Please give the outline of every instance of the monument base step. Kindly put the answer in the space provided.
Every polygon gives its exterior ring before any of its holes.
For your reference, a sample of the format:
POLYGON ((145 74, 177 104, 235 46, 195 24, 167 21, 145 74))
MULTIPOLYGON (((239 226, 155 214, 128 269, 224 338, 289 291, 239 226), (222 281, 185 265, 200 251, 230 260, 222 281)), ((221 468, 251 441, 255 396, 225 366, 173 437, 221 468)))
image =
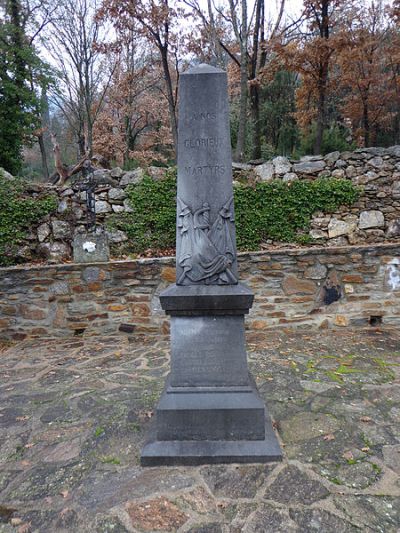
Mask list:
POLYGON ((156 409, 155 415, 156 437, 157 441, 242 441, 261 441, 265 435, 265 405, 259 395, 252 377, 248 375, 247 379, 248 385, 239 387, 212 387, 177 387, 171 386, 169 377, 156 409))
POLYGON ((282 460, 282 453, 270 420, 267 420, 265 426, 265 436, 263 440, 212 441, 208 440, 198 441, 163 441, 151 440, 144 446, 141 456, 141 466, 173 466, 184 465, 193 466, 205 464, 250 463, 264 463, 282 460))

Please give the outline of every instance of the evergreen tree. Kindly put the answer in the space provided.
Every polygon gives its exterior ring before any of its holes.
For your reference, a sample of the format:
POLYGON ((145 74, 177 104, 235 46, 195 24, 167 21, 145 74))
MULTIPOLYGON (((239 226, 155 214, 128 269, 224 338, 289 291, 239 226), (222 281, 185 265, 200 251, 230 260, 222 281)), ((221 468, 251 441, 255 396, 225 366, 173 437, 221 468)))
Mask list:
POLYGON ((22 152, 23 144, 33 132, 37 124, 37 116, 35 112, 39 107, 33 88, 33 75, 38 70, 40 62, 25 34, 25 20, 23 7, 20 0, 5 0, 1 14, 0 27, 0 159, 0 166, 15 175, 20 171, 22 164, 22 152))

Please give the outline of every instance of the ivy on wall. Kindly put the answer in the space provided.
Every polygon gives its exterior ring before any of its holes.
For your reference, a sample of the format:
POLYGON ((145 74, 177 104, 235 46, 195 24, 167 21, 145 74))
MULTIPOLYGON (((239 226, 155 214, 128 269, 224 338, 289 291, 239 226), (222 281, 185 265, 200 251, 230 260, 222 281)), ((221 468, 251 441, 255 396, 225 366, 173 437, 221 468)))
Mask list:
MULTIPOLYGON (((332 212, 342 205, 351 205, 359 198, 359 192, 350 180, 329 178, 321 178, 313 181, 299 180, 288 183, 281 180, 258 183, 254 185, 240 184, 234 188, 237 240, 238 250, 258 250, 262 242, 271 239, 275 241, 307 243, 311 240, 307 233, 313 213, 317 211, 332 212)), ((146 176, 141 183, 130 186, 127 190, 129 201, 133 212, 109 217, 107 223, 109 228, 120 229, 127 233, 129 240, 129 252, 142 253, 149 249, 161 250, 175 246, 176 196, 176 171, 171 169, 164 180, 156 181, 146 176)))
POLYGON ((57 199, 53 196, 48 196, 41 198, 30 198, 24 191, 24 185, 22 181, 18 180, 9 180, 0 174, 0 266, 7 266, 16 262, 16 254, 19 246, 22 242, 33 225, 39 223, 42 218, 57 209, 57 199))

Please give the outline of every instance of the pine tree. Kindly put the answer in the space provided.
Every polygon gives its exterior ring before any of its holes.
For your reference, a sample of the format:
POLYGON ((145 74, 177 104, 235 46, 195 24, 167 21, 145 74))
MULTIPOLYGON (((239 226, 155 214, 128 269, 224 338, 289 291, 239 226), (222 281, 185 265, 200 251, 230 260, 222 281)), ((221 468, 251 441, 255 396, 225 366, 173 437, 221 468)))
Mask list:
POLYGON ((36 71, 39 61, 25 34, 23 8, 19 0, 6 0, 3 7, 2 20, 0 20, 0 157, 0 166, 13 174, 17 174, 21 169, 23 157, 22 150, 24 142, 34 130, 37 124, 37 119, 35 111, 39 106, 32 88, 32 73, 36 71))

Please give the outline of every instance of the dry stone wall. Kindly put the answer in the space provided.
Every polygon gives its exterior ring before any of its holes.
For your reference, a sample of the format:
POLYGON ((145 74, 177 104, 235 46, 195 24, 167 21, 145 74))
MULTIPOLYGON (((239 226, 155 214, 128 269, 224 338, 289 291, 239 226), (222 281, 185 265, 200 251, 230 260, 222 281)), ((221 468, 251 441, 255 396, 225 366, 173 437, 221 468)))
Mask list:
POLYGON ((314 214, 311 225, 310 236, 319 244, 334 246, 350 244, 381 242, 398 239, 400 235, 400 145, 388 148, 370 148, 360 149, 353 152, 333 152, 324 156, 307 156, 298 161, 290 160, 284 157, 277 157, 271 161, 255 166, 239 165, 237 170, 254 172, 257 178, 263 181, 278 179, 289 182, 298 179, 314 179, 324 177, 331 177, 349 179, 362 190, 359 201, 350 207, 344 206, 336 212, 329 214, 318 212, 314 214))
MULTIPOLYGON (((316 245, 333 246, 341 246, 349 244, 376 243, 400 240, 400 145, 389 148, 372 148, 360 149, 353 152, 334 152, 325 156, 308 156, 296 161, 281 157, 256 165, 234 164, 234 183, 245 180, 269 181, 275 179, 281 179, 288 182, 299 179, 315 179, 319 177, 332 177, 348 179, 363 189, 359 201, 351 207, 344 207, 331 214, 319 212, 315 213, 312 220, 310 234, 316 245)), ((86 193, 79 190, 77 185, 67 186, 62 189, 50 186, 41 186, 34 184, 32 188, 32 194, 42 194, 47 190, 55 192, 59 198, 57 213, 44 219, 37 227, 33 228, 26 241, 20 249, 20 259, 27 260, 38 255, 43 256, 54 262, 70 258, 72 254, 71 244, 75 234, 84 231, 86 193)), ((111 170, 102 169, 95 171, 95 177, 109 182, 98 187, 96 194, 96 204, 97 220, 100 228, 110 214, 131 212, 126 193, 126 188, 129 184, 141 182, 145 172, 155 180, 161 180, 165 175, 166 169, 151 166, 146 171, 142 168, 126 172, 117 167, 111 170)), ((107 233, 111 244, 122 245, 129 239, 124 232, 117 230, 107 233)))
MULTIPOLYGON (((400 326, 400 244, 380 244, 372 246, 319 247, 239 254, 240 279, 252 288, 255 294, 255 303, 246 321, 249 343, 268 335, 268 329, 279 327, 317 329, 343 327, 400 326)), ((110 334, 145 335, 161 335, 169 333, 169 321, 160 308, 158 294, 175 280, 175 258, 164 258, 89 264, 73 264, 4 268, 0 269, 0 338, 21 339, 28 337, 110 334)))

